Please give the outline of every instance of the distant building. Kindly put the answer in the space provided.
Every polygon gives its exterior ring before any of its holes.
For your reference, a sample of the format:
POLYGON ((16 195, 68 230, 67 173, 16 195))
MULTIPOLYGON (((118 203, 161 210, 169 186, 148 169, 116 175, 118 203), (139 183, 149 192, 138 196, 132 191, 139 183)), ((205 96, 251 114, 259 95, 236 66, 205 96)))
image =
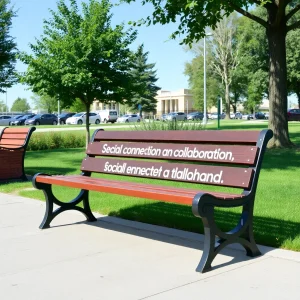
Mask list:
POLYGON ((119 108, 120 104, 113 101, 110 103, 103 103, 98 100, 94 100, 93 102, 92 109, 93 111, 104 110, 117 110, 119 113, 119 108))
POLYGON ((156 112, 157 116, 171 112, 175 112, 177 111, 184 112, 188 113, 194 111, 193 103, 194 105, 194 103, 192 95, 190 90, 188 89, 181 89, 177 91, 170 91, 162 90, 158 91, 156 98, 158 102, 157 103, 157 107, 156 112))

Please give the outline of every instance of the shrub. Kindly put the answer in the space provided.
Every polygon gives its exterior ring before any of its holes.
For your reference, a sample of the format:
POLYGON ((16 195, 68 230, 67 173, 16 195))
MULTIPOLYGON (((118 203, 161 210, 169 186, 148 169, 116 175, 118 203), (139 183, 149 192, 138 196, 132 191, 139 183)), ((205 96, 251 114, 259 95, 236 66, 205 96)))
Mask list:
POLYGON ((133 130, 137 130, 142 131, 142 130, 146 131, 159 130, 203 130, 203 126, 200 122, 194 121, 189 122, 185 121, 162 121, 148 120, 150 121, 145 121, 138 123, 132 125, 131 128, 133 130))
POLYGON ((42 150, 57 149, 72 148, 76 148, 85 147, 85 133, 81 132, 73 133, 69 131, 67 132, 51 132, 35 133, 32 135, 28 145, 28 150, 31 151, 42 150))

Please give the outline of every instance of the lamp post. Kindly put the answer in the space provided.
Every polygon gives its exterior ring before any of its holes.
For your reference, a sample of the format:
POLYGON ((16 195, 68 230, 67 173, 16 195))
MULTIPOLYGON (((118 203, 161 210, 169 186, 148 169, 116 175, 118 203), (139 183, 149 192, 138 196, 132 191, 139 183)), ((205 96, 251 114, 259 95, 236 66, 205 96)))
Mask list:
POLYGON ((6 114, 8 112, 7 99, 7 86, 6 89, 6 114))
POLYGON ((206 88, 206 36, 210 36, 213 34, 211 33, 205 33, 204 38, 204 48, 203 52, 204 62, 204 106, 203 111, 204 109, 203 124, 206 125, 207 123, 207 109, 206 88))

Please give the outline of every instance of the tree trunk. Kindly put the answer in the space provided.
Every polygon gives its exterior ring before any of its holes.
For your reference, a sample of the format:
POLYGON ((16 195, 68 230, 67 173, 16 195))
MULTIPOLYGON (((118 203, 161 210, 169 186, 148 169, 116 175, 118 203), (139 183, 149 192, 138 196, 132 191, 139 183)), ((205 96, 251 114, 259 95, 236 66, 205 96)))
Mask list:
MULTIPOLYGON (((283 19, 282 23, 277 26, 271 24, 267 29, 267 34, 270 58, 269 63, 269 108, 270 112, 269 117, 269 128, 273 130, 274 135, 272 139, 269 143, 268 147, 290 147, 293 145, 290 140, 288 131, 287 110, 287 78, 286 55, 286 45, 285 41, 286 37, 286 26, 283 19)), ((272 12, 269 12, 269 19, 272 19, 272 12)))
POLYGON ((230 119, 230 97, 229 86, 228 82, 225 82, 225 97, 226 119, 230 119))

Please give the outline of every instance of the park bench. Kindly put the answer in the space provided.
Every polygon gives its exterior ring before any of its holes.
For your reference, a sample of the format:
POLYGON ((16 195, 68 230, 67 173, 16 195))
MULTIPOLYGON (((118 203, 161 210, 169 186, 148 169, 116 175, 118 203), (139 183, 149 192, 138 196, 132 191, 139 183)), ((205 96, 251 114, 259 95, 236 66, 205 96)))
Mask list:
POLYGON ((27 180, 24 170, 24 159, 27 147, 31 134, 35 131, 36 127, 24 128, 19 128, 21 127, 13 128, 6 127, 0 130, 0 181, 19 180, 27 180))
POLYGON ((205 237, 203 254, 196 271, 204 272, 210 269, 214 257, 226 246, 233 243, 240 243, 246 250, 247 255, 253 257, 261 254, 255 242, 253 231, 253 209, 259 174, 266 145, 273 135, 272 130, 252 131, 122 131, 116 132, 99 130, 94 133, 92 140, 87 147, 87 156, 83 159, 81 167, 81 175, 50 175, 39 173, 33 177, 33 184, 35 188, 43 190, 46 198, 46 211, 40 229, 49 228, 51 221, 59 214, 64 211, 73 209, 81 212, 85 215, 88 221, 96 221, 89 206, 89 191, 95 191, 150 199, 180 204, 191 205, 194 215, 203 219, 205 237), (230 232, 223 232, 216 224, 214 211, 216 207, 239 207, 243 208, 237 225, 230 232), (118 175, 195 183, 194 188, 185 188, 133 182, 129 180, 118 180, 118 175), (81 189, 78 196, 68 203, 59 200, 52 194, 52 185, 56 185, 81 189), (218 188, 214 191, 204 191, 202 184, 207 184, 216 186, 233 187, 235 192, 223 192, 218 188), (96 177, 92 177, 95 173, 114 174, 113 179, 96 177), (60 207, 53 211, 54 203, 60 207), (82 202, 82 207, 77 205, 82 202))

